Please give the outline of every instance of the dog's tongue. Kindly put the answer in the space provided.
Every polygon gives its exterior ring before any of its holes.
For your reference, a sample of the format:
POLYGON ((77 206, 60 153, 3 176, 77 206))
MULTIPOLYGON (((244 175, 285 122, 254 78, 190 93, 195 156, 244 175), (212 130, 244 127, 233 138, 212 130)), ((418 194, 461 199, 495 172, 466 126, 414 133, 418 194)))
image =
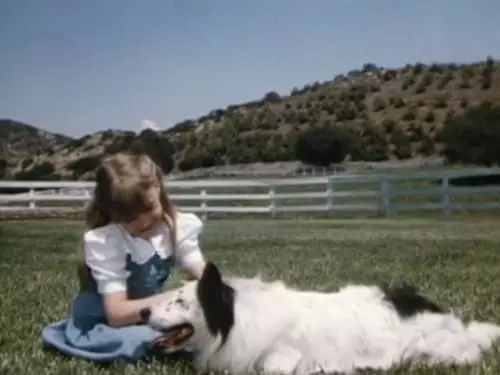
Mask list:
POLYGON ((153 344, 153 348, 157 350, 166 350, 175 348, 175 335, 162 335, 155 340, 153 344))
POLYGON ((173 331, 164 334, 157 338, 154 343, 154 346, 158 348, 164 349, 168 349, 174 347, 175 347, 181 342, 183 337, 185 333, 184 328, 182 329, 177 329, 173 331))

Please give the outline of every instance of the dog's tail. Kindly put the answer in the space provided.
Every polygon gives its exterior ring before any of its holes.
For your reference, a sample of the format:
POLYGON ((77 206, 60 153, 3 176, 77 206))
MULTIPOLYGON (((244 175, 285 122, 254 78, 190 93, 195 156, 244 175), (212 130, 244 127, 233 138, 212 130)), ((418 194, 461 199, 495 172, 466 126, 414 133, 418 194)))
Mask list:
POLYGON ((495 324, 486 322, 473 321, 468 324, 467 328, 467 332, 470 338, 476 342, 479 347, 483 350, 490 350, 500 339, 500 326, 495 324))
POLYGON ((410 345, 405 348, 405 353, 403 357, 411 360, 429 362, 432 364, 447 364, 468 365, 476 363, 480 360, 484 352, 491 350, 500 340, 500 325, 487 322, 473 321, 465 323, 456 316, 449 314, 444 315, 438 314, 423 315, 416 326, 414 339, 410 345))
POLYGON ((455 363, 463 365, 473 364, 479 361, 484 353, 492 349, 496 345, 500 338, 500 326, 492 323, 476 321, 472 321, 469 323, 464 325, 465 332, 457 338, 456 336, 457 341, 449 344, 454 345, 458 345, 459 350, 455 353, 459 354, 455 359, 455 363))

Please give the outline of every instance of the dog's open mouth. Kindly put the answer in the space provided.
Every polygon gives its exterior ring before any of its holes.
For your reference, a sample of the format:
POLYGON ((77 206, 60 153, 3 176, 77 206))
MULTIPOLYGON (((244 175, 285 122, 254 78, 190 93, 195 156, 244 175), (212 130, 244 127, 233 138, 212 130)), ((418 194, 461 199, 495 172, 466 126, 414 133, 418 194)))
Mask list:
POLYGON ((184 323, 177 325, 161 330, 161 336, 156 339, 154 343, 154 346, 159 349, 172 349, 180 347, 188 340, 191 338, 194 333, 194 329, 192 325, 188 323, 184 323))

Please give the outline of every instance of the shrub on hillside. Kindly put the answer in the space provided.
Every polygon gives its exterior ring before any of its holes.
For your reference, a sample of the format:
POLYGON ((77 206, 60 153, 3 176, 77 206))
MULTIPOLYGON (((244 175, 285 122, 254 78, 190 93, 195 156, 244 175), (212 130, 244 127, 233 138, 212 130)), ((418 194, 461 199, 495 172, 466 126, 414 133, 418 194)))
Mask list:
POLYGON ((435 143, 433 139, 429 135, 425 134, 423 134, 422 139, 418 147, 417 152, 418 152, 425 156, 430 156, 434 154, 435 150, 435 143))
POLYGON ((352 147, 354 134, 343 126, 335 125, 331 126, 312 127, 302 132, 298 137, 295 148, 295 153, 296 159, 308 164, 322 166, 328 166, 328 165, 342 162, 352 147))
POLYGON ((188 149, 183 158, 179 163, 178 166, 181 171, 187 171, 193 169, 202 168, 206 168, 215 165, 215 155, 211 153, 204 149, 198 148, 188 149))
POLYGON ((403 114, 401 118, 401 120, 406 121, 411 121, 415 120, 417 116, 416 112, 414 108, 408 108, 403 114))
POLYGON ((500 164, 500 149, 498 146, 500 142, 500 105, 489 102, 485 102, 477 106, 472 107, 467 110, 460 116, 454 118, 446 123, 438 134, 438 138, 444 145, 443 155, 451 162, 456 162, 478 164, 490 166, 496 164, 500 164))
POLYGON ((386 104, 384 100, 381 97, 377 96, 373 101, 373 103, 372 107, 374 112, 377 112, 382 110, 386 108, 386 104))
POLYGON ((0 178, 2 178, 6 175, 5 174, 7 167, 7 160, 4 158, 0 158, 0 178))
POLYGON ((117 138, 112 142, 106 146, 104 154, 113 154, 124 151, 129 151, 132 147, 133 143, 136 138, 136 136, 134 132, 127 132, 121 137, 117 138))
POLYGON ((29 157, 25 158, 22 162, 21 167, 23 169, 25 169, 32 164, 33 160, 33 158, 29 157))
POLYGON ((370 123, 367 122, 363 124, 360 136, 354 136, 350 151, 351 159, 355 161, 365 161, 374 162, 387 160, 389 156, 389 143, 386 138, 386 135, 381 128, 370 123))
POLYGON ((173 157, 175 149, 168 138, 153 130, 149 129, 144 129, 132 143, 130 146, 131 151, 139 152, 143 152, 150 156, 162 169, 164 173, 168 173, 173 169, 174 163, 173 157))
POLYGON ((74 179, 77 179, 88 172, 94 171, 98 166, 102 157, 101 155, 96 155, 98 156, 93 156, 85 157, 78 159, 67 164, 67 168, 72 172, 74 179))
POLYGON ((409 159, 412 155, 412 147, 410 138, 401 127, 394 127, 392 132, 390 135, 390 139, 391 143, 395 146, 394 152, 395 156, 399 159, 409 159))
POLYGON ((428 111, 424 117, 424 121, 428 123, 433 123, 435 120, 435 116, 434 112, 430 111, 429 112, 428 111))
POLYGON ((197 125, 195 121, 191 120, 186 120, 176 124, 164 132, 168 134, 172 133, 180 133, 187 132, 191 131, 195 129, 197 125))
POLYGON ((54 165, 50 162, 47 161, 40 164, 36 164, 30 169, 26 171, 21 171, 16 174, 15 177, 16 180, 59 180, 60 176, 55 173, 54 165))

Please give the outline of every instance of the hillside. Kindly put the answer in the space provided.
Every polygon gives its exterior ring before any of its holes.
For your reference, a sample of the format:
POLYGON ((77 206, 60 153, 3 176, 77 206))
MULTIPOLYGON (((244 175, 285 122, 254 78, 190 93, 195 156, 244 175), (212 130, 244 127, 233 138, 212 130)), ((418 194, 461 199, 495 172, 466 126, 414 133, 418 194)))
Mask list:
MULTIPOLYGON (((442 148, 437 136, 443 124, 463 114, 465 110, 484 102, 500 103, 500 71, 498 62, 490 58, 470 64, 441 63, 408 65, 397 69, 386 69, 367 63, 361 68, 322 83, 318 82, 294 89, 285 97, 273 92, 267 93, 259 100, 214 110, 201 118, 185 121, 160 134, 160 139, 152 140, 152 134, 147 135, 149 148, 161 142, 166 149, 174 148, 174 169, 183 171, 197 168, 228 164, 293 161, 299 158, 297 145, 311 129, 317 133, 316 140, 324 142, 313 147, 327 147, 325 139, 318 131, 328 129, 343 129, 356 136, 356 145, 335 152, 335 157, 344 160, 367 161, 402 160, 422 156, 438 156, 442 148)), ((73 140, 62 138, 49 147, 22 157, 22 145, 18 142, 16 155, 9 163, 6 175, 21 178, 44 175, 49 178, 89 178, 99 158, 116 150, 128 148, 139 137, 133 132, 104 131, 73 140)), ((342 145, 340 138, 329 130, 337 144, 342 145)))
POLYGON ((64 144, 72 139, 65 135, 48 132, 35 127, 31 125, 26 124, 8 119, 0 119, 0 157, 21 157, 35 153, 39 153, 64 144))

